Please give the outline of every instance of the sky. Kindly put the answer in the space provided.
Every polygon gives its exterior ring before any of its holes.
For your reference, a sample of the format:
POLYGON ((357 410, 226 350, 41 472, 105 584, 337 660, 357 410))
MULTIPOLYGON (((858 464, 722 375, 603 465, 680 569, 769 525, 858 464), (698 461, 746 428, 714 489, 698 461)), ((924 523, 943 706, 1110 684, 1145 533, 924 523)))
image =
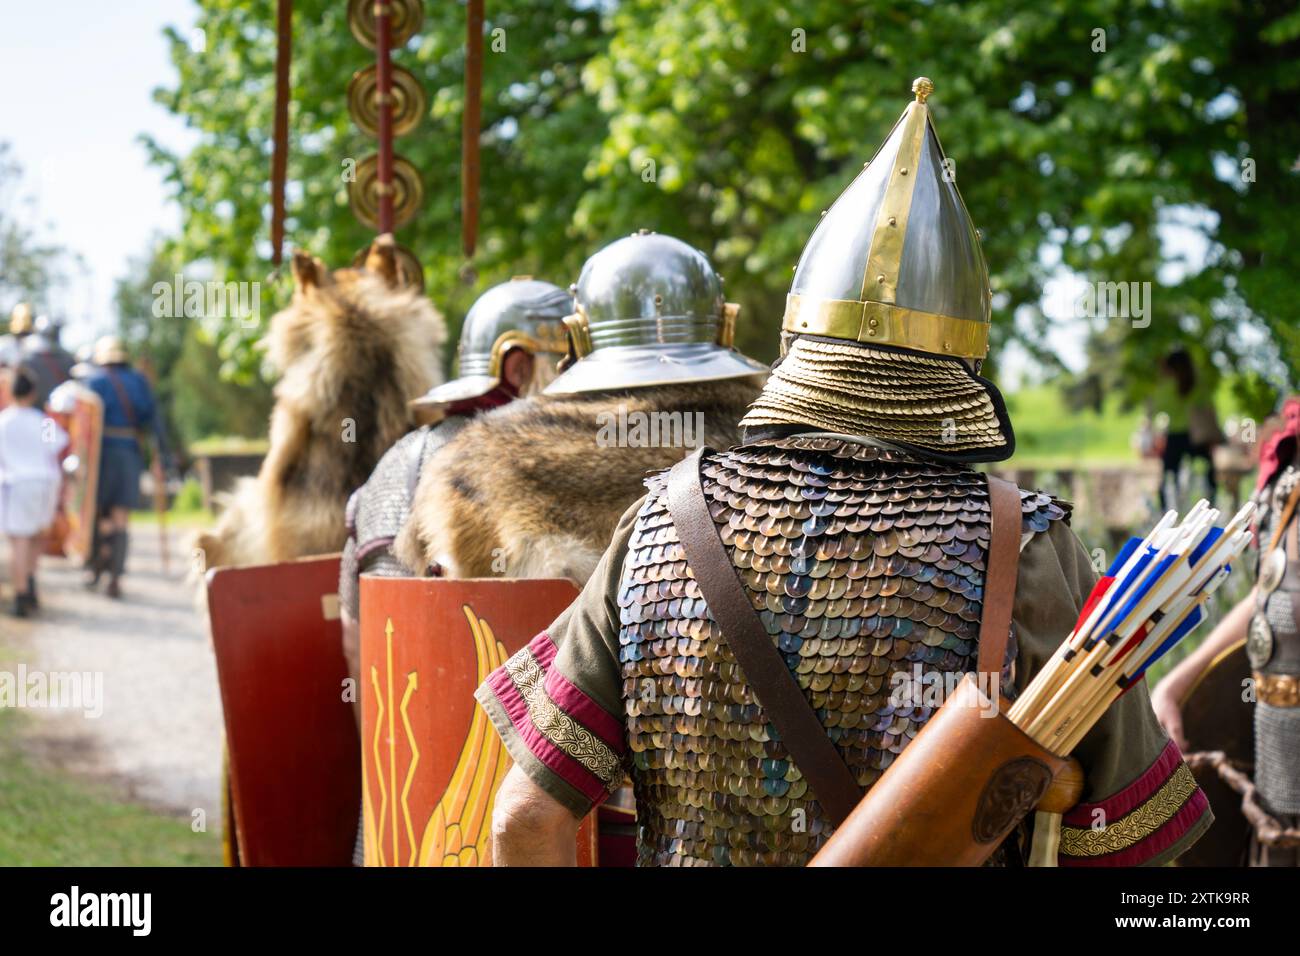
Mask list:
POLYGON ((112 299, 115 281, 126 273, 129 259, 143 255, 153 233, 177 231, 180 221, 179 207, 169 199, 160 170, 150 166, 138 136, 147 132, 168 147, 185 151, 196 139, 180 122, 151 100, 154 87, 173 84, 176 78, 162 30, 169 23, 188 33, 195 21, 193 0, 65 0, 52 6, 23 0, 0 0, 0 141, 6 141, 24 173, 21 194, 32 197, 44 237, 84 257, 84 272, 74 273, 68 287, 55 295, 52 311, 65 318, 65 344, 79 345, 116 326, 112 299))

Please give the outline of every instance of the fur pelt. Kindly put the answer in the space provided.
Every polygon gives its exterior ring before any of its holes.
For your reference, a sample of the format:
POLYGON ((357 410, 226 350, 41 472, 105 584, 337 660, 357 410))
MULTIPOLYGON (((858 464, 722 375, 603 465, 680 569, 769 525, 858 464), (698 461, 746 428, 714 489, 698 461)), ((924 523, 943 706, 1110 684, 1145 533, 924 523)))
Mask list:
POLYGON ((715 448, 727 448, 740 442, 738 422, 758 393, 758 380, 752 378, 584 396, 539 397, 518 401, 475 419, 426 463, 413 503, 412 513, 395 544, 395 553, 411 569, 421 571, 434 565, 452 577, 565 577, 585 583, 608 545, 619 518, 645 491, 642 481, 648 472, 673 465, 692 449, 671 441, 652 446, 628 430, 631 441, 618 442, 617 422, 644 423, 654 413, 679 413, 670 420, 695 422, 694 413, 703 413, 703 436, 680 429, 677 434, 715 448))
POLYGON ((348 496, 365 481, 383 453, 415 424, 408 403, 440 380, 439 358, 446 335, 443 319, 420 290, 401 285, 391 237, 380 237, 372 246, 363 269, 340 269, 331 274, 318 259, 297 251, 292 261, 296 288, 291 305, 273 317, 266 345, 269 362, 280 372, 270 426, 269 451, 256 478, 242 479, 233 490, 215 527, 195 540, 206 568, 280 562, 303 556, 341 550, 346 538, 344 510, 348 496))

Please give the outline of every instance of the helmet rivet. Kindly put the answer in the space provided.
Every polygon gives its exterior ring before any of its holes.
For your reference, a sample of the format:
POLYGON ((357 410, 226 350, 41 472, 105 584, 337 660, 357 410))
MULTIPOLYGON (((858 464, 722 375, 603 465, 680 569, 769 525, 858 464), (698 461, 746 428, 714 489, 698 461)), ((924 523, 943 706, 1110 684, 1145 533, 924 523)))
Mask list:
POLYGON ((895 226, 897 222, 896 217, 890 216, 887 223, 891 226, 895 226))
POLYGON ((884 283, 886 278, 883 274, 877 275, 877 283, 884 283))
POLYGON ((874 317, 868 320, 868 325, 873 329, 878 326, 878 319, 874 317))
POLYGON ((804 320, 800 322, 801 326, 801 327, 806 328, 808 327, 808 321, 804 320))
POLYGON ((951 344, 948 342, 943 343, 943 348, 945 352, 951 351, 951 344))
POLYGON ((900 169, 900 174, 904 176, 908 174, 908 168, 904 167, 900 169))

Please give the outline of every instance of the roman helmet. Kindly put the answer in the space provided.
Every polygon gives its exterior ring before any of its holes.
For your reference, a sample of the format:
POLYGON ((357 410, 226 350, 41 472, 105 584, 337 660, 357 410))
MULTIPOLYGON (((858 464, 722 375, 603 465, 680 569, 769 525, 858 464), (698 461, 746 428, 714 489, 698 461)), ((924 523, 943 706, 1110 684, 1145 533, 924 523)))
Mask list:
POLYGON ((702 252, 675 238, 643 230, 607 245, 587 260, 571 290, 576 298, 574 314, 565 319, 573 362, 546 390, 546 394, 572 394, 747 377, 766 373, 768 367, 738 352, 733 345, 738 306, 725 301, 722 281, 702 252))
POLYGON ((43 314, 36 317, 33 327, 33 338, 39 337, 47 348, 56 348, 60 346, 62 331, 62 322, 58 319, 43 314))
POLYGON ((78 348, 74 354, 75 362, 69 373, 72 379, 80 380, 88 378, 95 370, 95 365, 93 360, 94 350, 92 345, 87 344, 78 348))
POLYGON ((458 346, 458 377, 434 388, 411 403, 415 408, 429 409, 482 396, 500 386, 506 353, 514 348, 523 348, 536 355, 551 353, 556 361, 565 354, 567 346, 563 320, 572 310, 572 297, 558 286, 526 276, 519 276, 489 289, 474 302, 463 323, 458 346))
POLYGON ((24 336, 30 333, 33 327, 33 313, 31 304, 24 302, 16 305, 12 310, 9 323, 9 333, 15 336, 24 336))
POLYGON ((953 461, 1000 461, 1014 452, 1014 436, 1000 393, 976 373, 988 350, 991 310, 988 270, 977 233, 957 189, 955 167, 944 157, 927 101, 935 85, 924 76, 913 81, 914 98, 870 162, 823 215, 797 265, 783 321, 781 359, 741 425, 759 431, 809 425, 831 432, 860 434, 953 461))
POLYGON ((129 362, 129 358, 121 341, 117 336, 106 335, 96 341, 92 355, 93 364, 99 366, 129 362))

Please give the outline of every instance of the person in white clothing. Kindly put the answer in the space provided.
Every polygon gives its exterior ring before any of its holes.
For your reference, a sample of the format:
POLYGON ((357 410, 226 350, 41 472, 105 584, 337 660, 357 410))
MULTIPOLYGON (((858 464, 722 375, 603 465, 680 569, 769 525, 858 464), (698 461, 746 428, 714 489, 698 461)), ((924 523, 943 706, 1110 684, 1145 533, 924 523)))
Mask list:
POLYGON ((55 516, 61 484, 60 455, 68 442, 68 435, 35 404, 37 397, 37 380, 28 368, 20 366, 9 372, 8 390, 13 402, 0 413, 0 529, 9 539, 11 547, 11 571, 15 594, 13 613, 19 617, 28 617, 36 608, 35 568, 41 545, 41 536, 55 516))

